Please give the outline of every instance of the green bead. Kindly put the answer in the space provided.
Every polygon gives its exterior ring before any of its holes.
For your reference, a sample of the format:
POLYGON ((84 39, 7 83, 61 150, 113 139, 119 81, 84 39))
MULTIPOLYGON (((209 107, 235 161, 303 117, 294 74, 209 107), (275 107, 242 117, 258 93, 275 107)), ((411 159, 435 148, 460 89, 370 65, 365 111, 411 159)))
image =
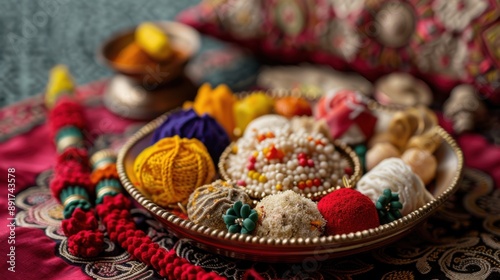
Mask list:
POLYGON ((378 202, 379 202, 383 205, 386 205, 388 202, 388 198, 385 196, 383 195, 379 197, 378 202))
POLYGON ((226 215, 228 215, 237 216, 237 215, 236 211, 232 208, 230 208, 226 211, 226 215))
POLYGON ((392 195, 392 194, 390 189, 385 189, 383 192, 384 197, 388 198, 386 199, 391 199, 392 195))
POLYGON ((393 201, 391 202, 390 203, 390 208, 391 210, 395 210, 402 209, 403 207, 402 203, 398 201, 393 201))
POLYGON ((230 225, 230 224, 234 224, 236 220, 238 217, 231 215, 223 215, 223 219, 225 223, 225 224, 230 225))
POLYGON ((253 221, 249 219, 245 219, 243 222, 243 227, 249 231, 250 231, 254 230, 256 225, 253 221))
POLYGON ((228 231, 231 233, 236 233, 240 232, 241 228, 239 225, 235 224, 234 224, 230 226, 229 225, 228 231))
POLYGON ((240 201, 237 201, 233 206, 234 211, 237 213, 238 216, 240 213, 241 208, 243 205, 244 204, 240 201))
POLYGON ((252 220, 254 222, 256 222, 258 219, 258 213, 254 210, 252 210, 252 212, 249 216, 248 218, 252 220))
POLYGON ((251 211, 250 205, 246 204, 242 206, 240 210, 240 217, 245 218, 249 216, 251 211))

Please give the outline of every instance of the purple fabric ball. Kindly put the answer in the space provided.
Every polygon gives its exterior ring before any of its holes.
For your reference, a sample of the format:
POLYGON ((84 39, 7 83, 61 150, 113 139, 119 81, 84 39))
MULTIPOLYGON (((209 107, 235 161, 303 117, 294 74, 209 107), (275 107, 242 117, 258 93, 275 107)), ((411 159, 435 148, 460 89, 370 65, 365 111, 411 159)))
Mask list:
POLYGON ((226 147, 230 144, 230 140, 227 134, 221 125, 212 117, 206 114, 200 116, 192 109, 187 110, 182 110, 169 115, 165 122, 156 129, 153 136, 152 143, 153 144, 163 138, 177 135, 182 138, 186 138, 190 139, 194 138, 200 140, 206 147, 214 163, 217 164, 222 153, 226 147))

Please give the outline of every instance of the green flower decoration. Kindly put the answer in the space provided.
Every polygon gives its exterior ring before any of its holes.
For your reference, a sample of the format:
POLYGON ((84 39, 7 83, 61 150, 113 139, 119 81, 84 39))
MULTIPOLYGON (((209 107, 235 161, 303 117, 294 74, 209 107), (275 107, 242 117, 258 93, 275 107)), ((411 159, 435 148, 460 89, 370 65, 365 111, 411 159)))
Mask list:
POLYGON ((399 210, 403 208, 403 204, 399 201, 399 197, 397 193, 392 193, 390 189, 385 189, 382 196, 378 200, 375 205, 378 212, 379 218, 381 224, 386 224, 396 220, 402 217, 402 216, 399 210))
POLYGON ((258 217, 258 213, 247 204, 243 204, 241 201, 237 201, 233 206, 226 211, 226 214, 222 216, 227 228, 230 233, 238 233, 247 234, 251 232, 255 229, 258 217))

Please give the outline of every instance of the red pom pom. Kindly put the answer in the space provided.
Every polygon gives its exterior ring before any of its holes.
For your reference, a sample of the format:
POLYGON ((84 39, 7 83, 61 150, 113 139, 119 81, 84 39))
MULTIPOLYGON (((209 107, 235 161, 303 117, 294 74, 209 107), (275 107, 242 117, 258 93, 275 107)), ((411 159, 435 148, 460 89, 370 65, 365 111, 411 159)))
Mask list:
POLYGON ((81 169, 90 171, 90 169, 88 157, 88 153, 85 149, 81 148, 73 147, 68 147, 62 152, 64 153, 59 154, 57 158, 56 166, 60 166, 65 164, 68 162, 72 162, 77 163, 81 165, 81 169))
POLYGON ((71 217, 62 221, 62 229, 66 236, 76 235, 79 231, 97 229, 98 223, 94 215, 93 211, 86 212, 80 208, 76 208, 71 217))
POLYGON ((49 115, 50 127, 52 135, 56 135, 57 131, 63 127, 68 126, 75 126, 81 130, 85 130, 86 122, 83 116, 83 109, 81 105, 67 98, 62 98, 56 105, 52 110, 49 115))
POLYGON ((98 255, 102 251, 104 243, 104 234, 98 230, 98 223, 93 211, 86 212, 79 208, 77 208, 69 219, 63 220, 62 225, 63 231, 68 238, 68 249, 72 255, 84 257, 93 257, 98 255))
POLYGON ((89 230, 85 230, 77 233, 78 234, 73 235, 68 238, 68 248, 71 254, 76 256, 87 257, 94 257, 98 255, 103 249, 104 241, 104 237, 103 233, 98 231, 96 232, 89 230))
POLYGON ((321 199, 318 204, 318 209, 325 219, 327 221, 325 230, 327 235, 345 234, 372 228, 379 226, 379 220, 376 208, 373 202, 368 197, 353 189, 347 188, 342 188, 331 193, 321 199))
POLYGON ((55 167, 54 173, 54 177, 51 182, 50 186, 53 196, 60 202, 60 195, 63 189, 69 186, 79 186, 85 188, 90 194, 94 193, 95 186, 91 183, 88 170, 84 167, 78 162, 71 161, 67 161, 62 164, 55 167))

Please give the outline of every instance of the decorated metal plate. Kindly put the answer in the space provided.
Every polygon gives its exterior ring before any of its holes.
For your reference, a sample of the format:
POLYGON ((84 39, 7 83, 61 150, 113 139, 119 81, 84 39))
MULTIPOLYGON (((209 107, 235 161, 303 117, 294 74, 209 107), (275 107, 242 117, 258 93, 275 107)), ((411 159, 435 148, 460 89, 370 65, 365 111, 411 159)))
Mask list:
MULTIPOLYGON (((423 206, 398 220, 370 229, 346 234, 325 236, 313 238, 293 238, 285 239, 261 237, 218 230, 198 225, 175 214, 173 209, 166 209, 154 203, 139 191, 134 184, 136 178, 133 169, 134 162, 139 153, 150 145, 154 130, 168 118, 168 113, 146 125, 139 131, 124 145, 119 154, 117 166, 121 181, 130 195, 168 229, 181 238, 186 238, 192 241, 196 246, 225 256, 258 261, 275 262, 299 262, 309 257, 334 258, 367 251, 395 241, 407 234, 424 221, 442 205, 456 189, 462 173, 463 161, 462 153, 453 138, 441 128, 437 127, 437 133, 443 141, 434 154, 438 162, 437 173, 433 185, 429 190, 435 198, 423 206)), ((349 159, 351 150, 344 147, 338 146, 349 159)), ((353 167, 356 159, 352 159, 350 163, 353 167)), ((360 174, 355 174, 351 180, 360 174)))

